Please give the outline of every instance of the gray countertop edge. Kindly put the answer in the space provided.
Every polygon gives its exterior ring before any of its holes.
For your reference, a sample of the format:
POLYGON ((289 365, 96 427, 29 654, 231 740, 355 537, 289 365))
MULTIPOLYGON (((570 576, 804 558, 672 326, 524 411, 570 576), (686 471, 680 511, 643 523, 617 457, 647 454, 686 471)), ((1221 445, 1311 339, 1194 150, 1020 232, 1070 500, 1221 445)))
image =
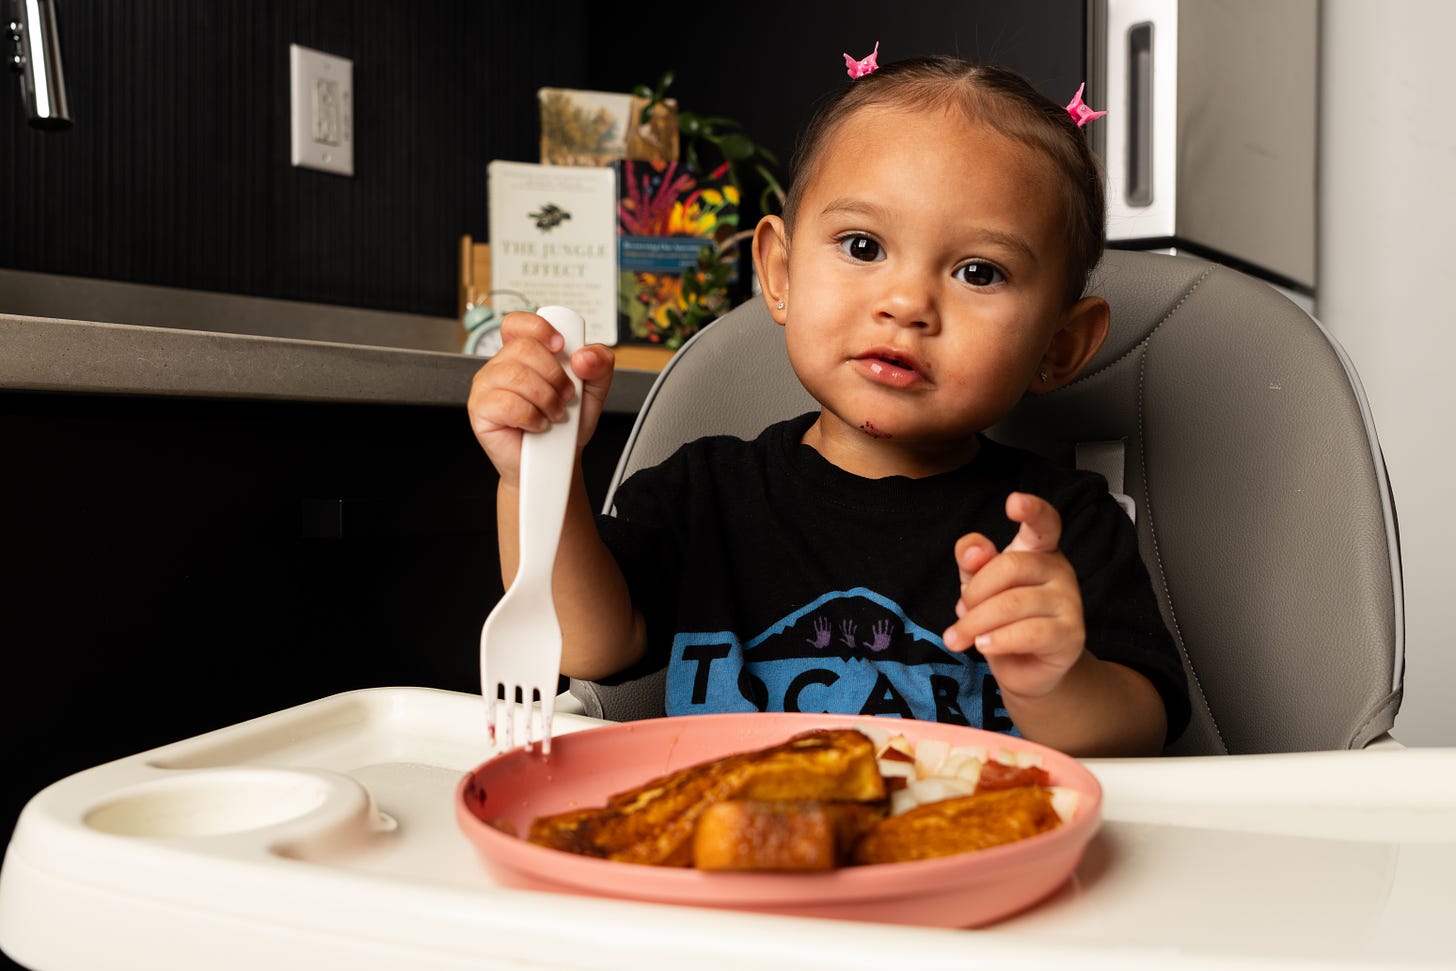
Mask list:
MULTIPOLYGON (((464 408, 472 378, 484 360, 462 354, 193 330, 0 314, 0 389, 29 391, 439 406, 464 408)), ((628 414, 639 409, 656 374, 623 369, 616 374, 606 409, 628 414)))

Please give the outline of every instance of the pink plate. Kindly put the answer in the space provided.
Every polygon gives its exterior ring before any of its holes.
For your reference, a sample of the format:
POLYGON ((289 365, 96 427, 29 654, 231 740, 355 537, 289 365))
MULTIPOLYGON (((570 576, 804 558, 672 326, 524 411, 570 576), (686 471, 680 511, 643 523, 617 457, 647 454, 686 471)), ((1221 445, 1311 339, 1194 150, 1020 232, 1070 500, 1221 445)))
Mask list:
POLYGON ((1069 878, 1100 823, 1101 789, 1095 777, 1072 757, 1029 741, 971 728, 919 721, 800 713, 699 715, 630 722, 566 734, 554 739, 549 757, 517 749, 487 761, 463 778, 456 795, 456 818, 489 872, 502 884, 515 887, 760 912, 945 927, 979 926, 1018 912, 1047 897, 1069 878), (486 820, 508 821, 522 835, 536 817, 605 803, 606 797, 698 762, 781 743, 795 734, 817 728, 848 727, 873 723, 916 742, 927 737, 958 745, 1038 751, 1054 785, 1072 788, 1081 794, 1075 818, 1057 829, 1011 844, 966 854, 921 861, 845 868, 825 873, 713 873, 606 861, 536 846, 488 824, 486 820))

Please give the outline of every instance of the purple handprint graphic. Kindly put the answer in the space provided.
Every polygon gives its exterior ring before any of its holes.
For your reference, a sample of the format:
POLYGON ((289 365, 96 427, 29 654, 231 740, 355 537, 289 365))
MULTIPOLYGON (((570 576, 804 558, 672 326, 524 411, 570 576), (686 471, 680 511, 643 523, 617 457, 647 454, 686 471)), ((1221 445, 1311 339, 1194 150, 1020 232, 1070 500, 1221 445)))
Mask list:
POLYGON ((852 648, 857 647, 856 632, 856 626, 854 622, 850 620, 845 620, 840 622, 840 641, 845 645, 852 648))
POLYGON ((873 640, 861 645, 873 652, 882 652, 890 647, 893 627, 889 620, 882 620, 875 623, 873 630, 873 640))
POLYGON ((814 620, 814 637, 805 641, 813 647, 822 650, 830 644, 832 630, 830 622, 825 618, 819 617, 814 620))

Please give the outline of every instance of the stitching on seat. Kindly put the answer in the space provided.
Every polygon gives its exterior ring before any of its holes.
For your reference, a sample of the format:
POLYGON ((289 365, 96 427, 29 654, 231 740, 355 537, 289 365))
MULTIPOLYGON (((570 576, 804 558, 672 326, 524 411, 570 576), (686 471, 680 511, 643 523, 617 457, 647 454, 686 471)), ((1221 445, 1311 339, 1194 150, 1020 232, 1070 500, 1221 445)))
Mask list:
MULTIPOLYGON (((1144 427, 1144 401, 1145 365, 1152 338, 1182 307, 1220 265, 1210 263, 1188 287, 1170 309, 1142 339, 1122 354, 1093 371, 1085 372, 1051 394, 1068 389, 1105 371, 1127 360, 1136 354, 1142 354, 1138 364, 1139 375, 1136 406, 1139 443, 1139 460, 1144 483, 1148 483, 1144 427)), ((1208 714, 1216 736, 1226 753, 1229 745, 1219 726, 1192 660, 1187 654, 1171 595, 1167 595, 1169 612, 1180 653, 1192 678, 1192 685, 1208 714)), ((1147 488, 1145 499, 1146 514, 1159 580, 1166 594, 1168 589, 1167 579, 1163 565, 1152 503, 1151 488, 1147 488)))
POLYGON ((1371 724, 1379 724, 1380 732, 1388 731, 1390 727, 1386 722, 1393 722, 1394 718, 1393 709, 1398 709, 1404 691, 1399 689, 1386 694, 1370 706, 1357 720, 1356 725, 1347 738, 1345 745, 1347 749, 1366 746, 1375 737, 1371 732, 1371 724))
POLYGON ((1139 367, 1137 408, 1139 441, 1138 446, 1139 462, 1145 487, 1144 505, 1159 581, 1165 592, 1171 623, 1176 636, 1180 655, 1185 662, 1192 680, 1192 684, 1208 715, 1216 736, 1227 753, 1228 747, 1192 659, 1187 653, 1172 596, 1168 591, 1168 582, 1162 558, 1151 490, 1148 477, 1143 419, 1144 383, 1147 344, 1146 340, 1139 345, 1144 351, 1139 367))
POLYGON ((1146 347, 1158 330, 1179 311, 1192 295, 1211 274, 1218 268, 1218 264, 1209 264, 1204 270, 1189 286, 1170 309, 1142 339, 1117 358, 1107 362, 1095 370, 1082 373, 1058 391, 1072 387, 1105 371, 1126 360, 1146 347))
MULTIPOLYGON (((1144 503, 1154 557, 1160 582, 1167 596, 1170 618, 1180 651, 1192 679, 1193 686, 1207 713, 1216 736, 1227 753, 1228 744, 1220 728, 1191 657, 1187 654, 1181 629, 1168 585, 1161 552, 1146 458, 1145 409, 1145 383, 1146 363, 1152 338, 1186 303, 1200 286, 1215 270, 1217 265, 1210 265, 1188 288, 1174 305, 1136 346, 1116 360, 1121 361, 1136 352, 1140 352, 1136 401, 1139 462, 1145 487, 1144 503)), ((1108 367, 1117 362, 1109 362, 1108 367)))

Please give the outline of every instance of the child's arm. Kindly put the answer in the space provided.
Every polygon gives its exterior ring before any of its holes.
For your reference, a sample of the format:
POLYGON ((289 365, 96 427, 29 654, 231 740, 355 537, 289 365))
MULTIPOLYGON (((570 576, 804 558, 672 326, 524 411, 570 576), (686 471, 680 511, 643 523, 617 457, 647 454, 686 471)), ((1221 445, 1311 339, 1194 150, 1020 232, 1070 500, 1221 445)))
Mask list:
MULTIPOLYGON (((575 352, 569 364, 583 383, 576 463, 554 570, 553 593, 563 635, 562 673, 587 680, 613 674, 640 658, 645 646, 645 629, 640 615, 633 609, 621 571, 600 538, 581 470, 580 453, 596 428, 613 375, 614 357, 610 349, 594 344, 575 352)), ((497 519, 502 579, 509 586, 519 562, 518 525, 520 454, 524 434, 542 431, 562 415, 575 389, 555 355, 563 345, 562 337, 543 319, 532 313, 509 314, 502 323, 503 348, 479 370, 472 385, 467 409, 475 435, 498 472, 497 519)))
POLYGON ((1054 507, 1039 497, 1015 492, 1007 500, 1007 516, 1022 525, 1015 539, 1001 552, 981 534, 969 534, 958 541, 955 552, 961 580, 961 596, 955 608, 959 619, 943 635, 950 650, 978 649, 991 667, 1012 720, 1024 736, 1075 755, 1096 756, 1158 754, 1164 742, 1166 715, 1162 701, 1151 681, 1124 665, 1101 660, 1085 650, 1085 627, 1080 591, 1074 570, 1060 550, 1061 519, 1054 507))

